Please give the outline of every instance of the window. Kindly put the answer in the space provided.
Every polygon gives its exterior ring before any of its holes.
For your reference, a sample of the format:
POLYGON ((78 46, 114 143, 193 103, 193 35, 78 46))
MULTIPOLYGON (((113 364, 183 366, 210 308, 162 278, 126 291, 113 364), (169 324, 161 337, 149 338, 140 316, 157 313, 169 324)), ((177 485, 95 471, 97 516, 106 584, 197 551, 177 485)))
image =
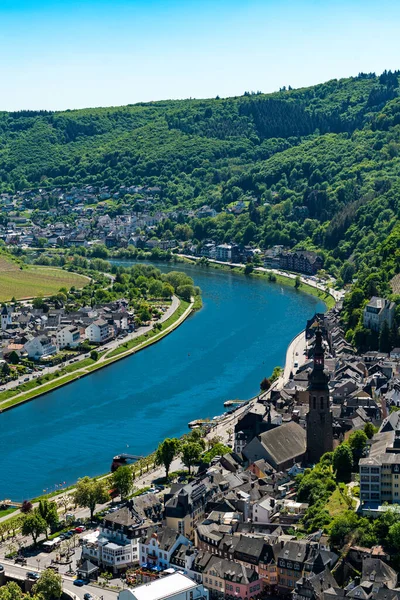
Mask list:
POLYGON ((236 592, 239 593, 240 592, 240 588, 238 587, 236 587, 236 592))
POLYGON ((317 397, 313 396, 313 409, 316 409, 316 398, 317 397))
POLYGON ((320 408, 321 410, 325 407, 323 405, 324 403, 324 397, 320 397, 320 408))

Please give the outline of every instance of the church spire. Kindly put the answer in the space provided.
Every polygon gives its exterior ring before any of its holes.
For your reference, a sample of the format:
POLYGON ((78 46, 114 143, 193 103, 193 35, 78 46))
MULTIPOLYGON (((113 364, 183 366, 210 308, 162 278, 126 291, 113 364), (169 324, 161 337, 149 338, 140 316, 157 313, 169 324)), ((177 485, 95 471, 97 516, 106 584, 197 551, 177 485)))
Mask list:
POLYGON ((328 389, 328 385, 329 377, 324 371, 324 349, 322 343, 322 333, 320 327, 318 326, 315 336, 316 338, 314 350, 313 363, 313 369, 309 376, 309 390, 323 390, 328 389))

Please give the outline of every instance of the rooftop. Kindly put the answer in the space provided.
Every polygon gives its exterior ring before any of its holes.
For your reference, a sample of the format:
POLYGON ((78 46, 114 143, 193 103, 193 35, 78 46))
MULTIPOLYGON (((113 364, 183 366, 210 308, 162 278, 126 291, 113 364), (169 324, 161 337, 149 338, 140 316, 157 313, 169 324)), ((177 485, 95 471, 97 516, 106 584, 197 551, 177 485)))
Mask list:
POLYGON ((159 600, 196 588, 196 583, 181 573, 175 573, 140 586, 133 589, 125 590, 125 594, 129 593, 138 600, 159 600))

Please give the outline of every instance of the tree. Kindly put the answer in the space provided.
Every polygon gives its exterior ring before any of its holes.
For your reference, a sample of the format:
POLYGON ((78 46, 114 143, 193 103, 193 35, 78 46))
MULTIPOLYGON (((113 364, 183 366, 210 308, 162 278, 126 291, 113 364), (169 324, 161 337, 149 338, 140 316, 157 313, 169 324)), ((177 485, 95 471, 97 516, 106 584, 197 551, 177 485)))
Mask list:
POLYGON ((62 593, 62 579, 60 575, 56 573, 51 569, 46 569, 41 575, 37 582, 33 587, 33 593, 40 595, 47 600, 57 600, 61 597, 62 593))
POLYGON ((299 289, 300 288, 302 284, 300 276, 296 276, 294 285, 295 289, 299 289))
POLYGON ((174 457, 177 453, 181 444, 177 438, 167 438, 162 442, 160 443, 157 449, 156 454, 156 463, 159 465, 164 465, 166 473, 166 478, 168 478, 170 466, 174 457))
POLYGON ((7 362, 4 362, 1 369, 1 374, 2 378, 5 378, 9 376, 11 372, 11 370, 7 362))
POLYGON ((25 596, 20 586, 14 581, 10 581, 0 588, 0 600, 23 600, 25 596))
POLYGON ((90 353, 90 357, 93 361, 97 361, 99 357, 99 354, 97 350, 92 350, 90 353))
POLYGON ((251 263, 247 263, 244 268, 244 274, 246 275, 250 275, 254 270, 254 268, 252 264, 251 263))
POLYGON ((333 457, 333 468, 339 481, 350 481, 352 468, 353 464, 353 458, 352 451, 348 443, 343 443, 338 446, 334 452, 333 457))
POLYGON ((366 433, 362 430, 355 431, 349 436, 348 443, 352 451, 353 457, 353 463, 355 466, 358 465, 359 459, 365 454, 365 450, 367 445, 367 441, 368 439, 366 433))
POLYGON ((367 422, 364 427, 364 431, 368 439, 372 439, 372 438, 375 433, 375 428, 371 422, 367 422))
MULTIPOLYGON (((350 536, 352 532, 356 530, 358 523, 358 519, 356 515, 353 511, 347 511, 334 519, 331 526, 330 533, 330 539, 333 544, 338 548, 342 547, 347 540, 350 536)), ((337 447, 340 448, 341 446, 337 447)))
POLYGON ((207 464, 211 463, 212 460, 217 456, 224 456, 224 455, 232 452, 231 448, 220 442, 216 444, 202 456, 202 461, 207 464))
POLYGON ((24 514, 30 513, 32 511, 33 507, 32 503, 30 501, 26 500, 24 500, 20 509, 20 511, 24 514))
POLYGON ((47 524, 36 508, 35 510, 26 516, 22 524, 22 535, 31 535, 35 546, 37 543, 37 539, 41 533, 46 533, 47 529, 47 524))
POLYGON ((265 392, 266 391, 270 388, 271 384, 270 380, 268 378, 264 377, 262 381, 260 383, 260 390, 265 392))
POLYGON ((379 336, 379 350, 386 353, 390 352, 391 348, 391 333, 387 321, 385 320, 381 328, 379 336))
POLYGON ((397 522, 390 526, 388 538, 391 545, 391 546, 397 550, 400 546, 400 522, 397 522))
POLYGON ((197 442, 186 442, 182 447, 182 462, 188 469, 190 475, 192 465, 197 462, 200 458, 202 451, 201 445, 197 442))
POLYGON ((149 285, 149 290, 148 290, 151 297, 156 298, 161 298, 163 295, 164 284, 159 280, 153 280, 149 285))
POLYGON ((40 295, 38 297, 33 300, 32 304, 34 309, 39 309, 43 308, 44 304, 43 297, 44 296, 40 295))
MULTIPOLYGON (((58 519, 57 506, 55 502, 50 502, 47 498, 39 501, 38 511, 40 515, 46 523, 48 527, 52 527, 58 523, 58 519)), ((46 538, 48 537, 47 528, 46 529, 46 538)))
POLYGON ((14 365, 17 365, 20 361, 18 354, 14 350, 9 354, 8 358, 9 362, 14 365))
POLYGON ((182 285, 177 288, 177 294, 184 300, 188 302, 192 301, 191 300, 191 297, 195 295, 194 288, 192 285, 182 285))
POLYGON ((129 466, 121 466, 112 474, 112 485, 118 492, 121 497, 121 499, 125 499, 131 492, 133 487, 133 479, 132 472, 129 466))
POLYGON ((169 283, 165 282, 163 285, 162 293, 162 297, 168 299, 172 297, 174 293, 174 289, 172 285, 169 283))
POLYGON ((74 494, 75 503, 79 506, 89 508, 90 512, 90 518, 93 519, 94 511, 97 504, 106 503, 109 499, 109 495, 106 489, 105 484, 103 481, 91 479, 87 476, 78 480, 74 494))

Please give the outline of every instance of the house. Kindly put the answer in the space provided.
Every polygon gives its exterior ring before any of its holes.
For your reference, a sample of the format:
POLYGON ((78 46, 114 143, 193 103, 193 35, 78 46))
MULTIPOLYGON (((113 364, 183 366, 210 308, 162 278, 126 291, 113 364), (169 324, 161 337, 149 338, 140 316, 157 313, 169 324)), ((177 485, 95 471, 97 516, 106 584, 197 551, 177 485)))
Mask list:
POLYGON ((292 593, 292 600, 322 600, 325 591, 336 586, 337 584, 333 576, 328 568, 327 568, 321 573, 317 573, 305 574, 296 582, 295 587, 292 593))
POLYGON ((222 261, 228 261, 232 260, 232 249, 233 249, 232 245, 228 244, 221 244, 216 247, 216 259, 222 261))
POLYGON ((395 311, 395 303, 383 298, 373 296, 364 309, 363 318, 363 326, 377 332, 379 332, 385 321, 390 329, 392 327, 395 311))
POLYGON ((98 319, 91 323, 85 330, 85 334, 90 342, 98 343, 102 343, 107 340, 110 336, 110 331, 109 327, 108 322, 103 319, 98 319))
POLYGON ((291 466, 297 462, 301 462, 305 455, 306 451, 306 431, 297 423, 290 421, 268 431, 262 433, 258 435, 245 446, 243 453, 249 462, 254 462, 262 458, 272 466, 275 470, 283 470, 291 466))
POLYGON ((56 338, 58 347, 61 349, 66 347, 73 348, 80 344, 80 333, 79 329, 75 326, 66 326, 56 332, 56 338))
POLYGON ((164 495, 164 500, 165 504, 164 513, 165 520, 167 527, 174 529, 188 538, 192 538, 196 522, 204 518, 205 508, 208 500, 212 494, 211 486, 207 482, 201 481, 195 481, 184 486, 176 484, 171 487, 170 493, 164 495))
POLYGON ((211 558, 203 573, 203 584, 210 592, 212 596, 228 598, 227 597, 242 599, 260 597, 263 585, 262 581, 255 570, 234 562, 216 556, 211 558))
POLYGON ((338 557, 335 553, 322 550, 317 542, 310 542, 305 540, 287 541, 277 555, 277 562, 279 571, 278 578, 278 591, 284 594, 291 592, 296 585, 296 582, 305 575, 308 577, 314 574, 322 574, 327 569, 331 570, 337 561, 338 557))
POLYGON ((323 268, 323 259, 313 251, 304 251, 300 250, 295 252, 285 252, 280 255, 279 260, 279 266, 281 269, 314 275, 323 268))
POLYGON ((29 358, 37 359, 57 353, 57 347, 50 338, 45 335, 39 335, 28 340, 24 345, 24 348, 29 358))
POLYGON ((141 566, 159 567, 161 571, 169 568, 172 555, 178 546, 185 545, 190 546, 191 542, 181 534, 175 530, 168 527, 164 527, 159 530, 149 530, 147 534, 139 542, 139 561, 141 566))
POLYGON ((125 589, 120 592, 118 596, 118 600, 208 600, 209 596, 208 591, 201 583, 196 583, 186 576, 177 572, 132 589, 125 589))
POLYGON ((275 499, 270 497, 263 497, 260 501, 253 504, 252 511, 252 521, 255 522, 267 524, 271 522, 271 517, 278 512, 279 508, 277 504, 275 499))
POLYGON ((162 505, 158 497, 152 493, 129 501, 128 505, 115 512, 106 515, 98 531, 92 532, 82 538, 82 560, 88 559, 96 565, 110 569, 115 573, 125 570, 133 565, 138 564, 140 555, 139 544, 141 539, 147 535, 147 531, 161 521, 162 515, 162 505))

